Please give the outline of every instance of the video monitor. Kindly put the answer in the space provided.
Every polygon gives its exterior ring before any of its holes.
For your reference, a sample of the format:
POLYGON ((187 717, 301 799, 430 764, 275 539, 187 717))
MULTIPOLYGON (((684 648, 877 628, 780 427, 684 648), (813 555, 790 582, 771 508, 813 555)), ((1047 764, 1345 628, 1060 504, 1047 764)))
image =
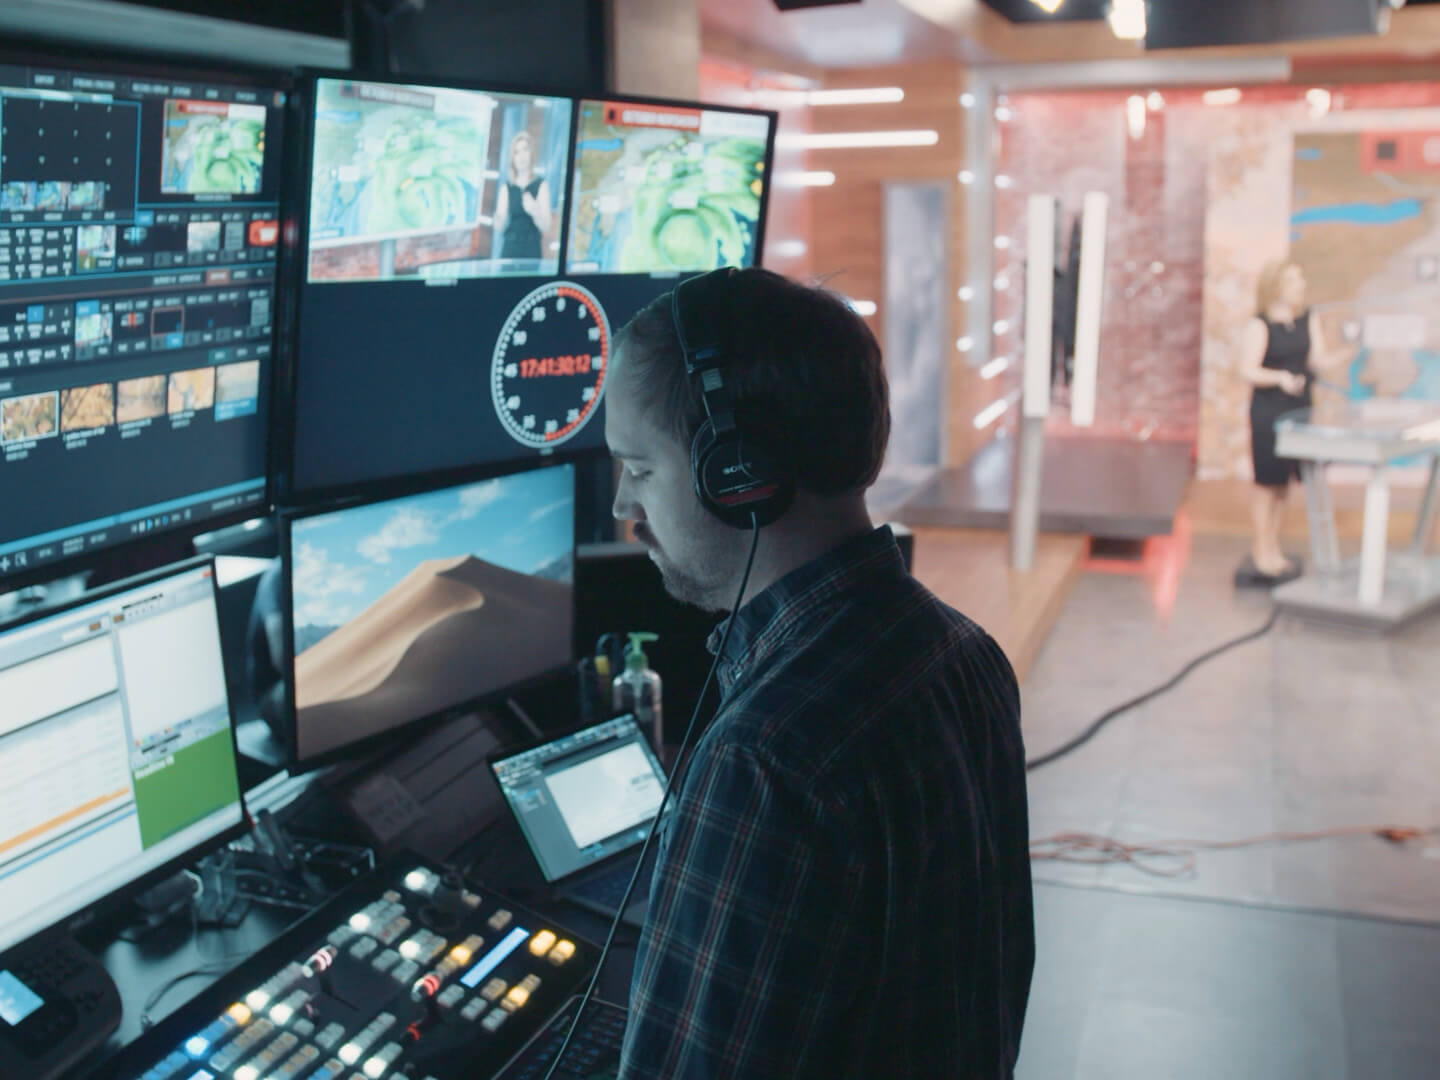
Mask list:
POLYGON ((558 269, 571 107, 570 99, 330 78, 315 80, 306 275, 310 282, 386 281, 399 279, 450 280, 510 274, 553 274, 558 269))
POLYGON ((579 104, 575 151, 573 204, 566 267, 570 273, 639 273, 707 271, 725 266, 748 267, 758 262, 773 129, 773 114, 711 107, 583 100, 579 104))
POLYGON ((267 504, 268 422, 284 92, 280 81, 130 62, 49 62, 31 52, 8 61, 0 54, 0 490, 0 588, 66 561, 161 530, 196 527, 257 510, 267 504))
POLYGON ((374 738, 566 666, 572 657, 575 484, 573 465, 558 465, 290 519, 285 553, 290 596, 288 608, 296 763, 310 765, 374 738))
POLYGON ((300 276, 289 382, 291 410, 277 478, 281 502, 306 506, 368 490, 373 483, 423 474, 517 465, 538 457, 568 459, 604 453, 603 404, 614 333, 638 311, 691 273, 725 263, 748 266, 760 253, 772 114, 674 104, 626 105, 604 129, 577 119, 590 105, 565 97, 314 75, 299 90, 296 184, 307 196, 296 241, 300 276), (638 255, 642 231, 665 259, 638 255), (669 126, 641 127, 644 117, 668 117, 669 126))
POLYGON ((0 629, 0 849, 0 952, 126 887, 242 830, 244 816, 224 670, 213 567, 209 560, 174 567, 0 629))

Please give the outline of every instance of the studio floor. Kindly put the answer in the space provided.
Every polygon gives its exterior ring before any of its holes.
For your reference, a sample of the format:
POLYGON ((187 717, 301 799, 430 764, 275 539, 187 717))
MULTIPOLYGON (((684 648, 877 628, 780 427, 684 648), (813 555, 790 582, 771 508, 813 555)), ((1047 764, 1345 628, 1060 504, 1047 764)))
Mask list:
MULTIPOLYGON (((1368 835, 1197 851, 1193 873, 1158 877, 1134 865, 1035 862, 1038 957, 1019 1070, 1022 1080, 1113 1078, 1434 1078, 1440 1066, 1440 833, 1399 845, 1368 835)), ((1169 692, 1115 720, 1078 751, 1029 775, 1032 839, 1077 830, 1134 843, 1235 840, 1267 834, 1372 826, 1440 826, 1440 618, 1372 638, 1282 618, 1268 635, 1214 659, 1169 692)), ((1140 573, 1082 573, 1022 684, 1025 738, 1032 759, 1060 744, 1108 709, 1162 682, 1201 652, 1263 624, 1271 611, 1264 594, 1237 593, 1230 582, 1245 541, 1205 537, 1174 543, 1140 573)), ((1179 864, 1169 859, 1146 865, 1165 871, 1179 864)))

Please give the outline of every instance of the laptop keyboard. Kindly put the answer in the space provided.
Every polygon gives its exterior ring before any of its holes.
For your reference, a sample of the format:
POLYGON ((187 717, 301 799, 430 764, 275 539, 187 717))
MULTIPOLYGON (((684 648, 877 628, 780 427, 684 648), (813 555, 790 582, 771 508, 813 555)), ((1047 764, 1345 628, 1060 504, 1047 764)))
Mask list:
MULTIPOLYGON (((554 1074, 557 1080, 612 1080, 617 1074, 626 1020, 626 1010, 599 999, 593 999, 587 1007, 569 1047, 554 1074)), ((577 1002, 574 998, 545 1032, 538 1035, 502 1075, 502 1080, 539 1080, 549 1067, 562 1043, 577 1002)))
MULTIPOLYGON (((634 869, 634 863, 628 860, 591 878, 576 883, 567 890, 573 895, 614 910, 619 909, 634 869)), ((649 880, 643 869, 631 902, 644 899, 648 894, 649 880)), ((650 864, 654 859, 647 859, 650 864)))

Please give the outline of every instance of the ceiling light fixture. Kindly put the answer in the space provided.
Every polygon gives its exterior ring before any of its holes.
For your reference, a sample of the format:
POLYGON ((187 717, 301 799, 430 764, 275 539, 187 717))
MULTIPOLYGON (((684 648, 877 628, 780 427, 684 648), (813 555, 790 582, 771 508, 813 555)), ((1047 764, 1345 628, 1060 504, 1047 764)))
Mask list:
POLYGON ((875 315, 877 311, 877 304, 873 300, 848 300, 849 305, 854 312, 863 317, 869 317, 875 315))
POLYGON ((778 188, 801 188, 830 186, 835 183, 835 173, 827 170, 815 171, 783 171, 775 173, 775 183, 778 188))
POLYGON ((767 254, 778 257, 800 257, 805 255, 808 249, 804 241, 798 240, 781 240, 766 245, 767 254))
POLYGON ((778 148, 793 149, 833 149, 934 146, 939 140, 938 131, 913 129, 860 132, 808 132, 777 135, 775 144, 778 148))
POLYGON ((813 106, 852 105, 865 104, 893 103, 903 101, 905 96, 903 88, 892 86, 885 87, 855 88, 842 88, 806 91, 806 104, 813 106))
POLYGON ((1112 33, 1119 39, 1136 41, 1143 40, 1147 35, 1146 0, 1112 0, 1108 20, 1112 33))
POLYGON ((1030 0, 1033 4, 1049 15, 1054 15, 1063 4, 1065 0, 1030 0))
POLYGON ((1232 88, 1217 89, 1206 91, 1202 94, 1202 101, 1205 105, 1214 106, 1227 106, 1239 103, 1242 99, 1242 92, 1239 88, 1231 87, 1232 88))
POLYGON ((1000 356, 987 363, 981 368, 979 373, 982 380, 991 380, 1007 370, 1010 364, 1010 359, 1006 356, 1000 356))

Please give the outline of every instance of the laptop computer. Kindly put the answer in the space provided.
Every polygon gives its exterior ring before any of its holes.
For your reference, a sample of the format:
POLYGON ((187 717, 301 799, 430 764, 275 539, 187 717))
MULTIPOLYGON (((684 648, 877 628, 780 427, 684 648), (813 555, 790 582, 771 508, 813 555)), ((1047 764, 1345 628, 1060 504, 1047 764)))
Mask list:
MULTIPOLYGON (((558 897, 611 919, 617 911, 664 794, 666 774, 632 715, 626 714, 521 748, 490 756, 487 761, 503 796, 544 877, 558 897)), ((637 928, 643 922, 656 848, 653 844, 621 920, 637 928)))

